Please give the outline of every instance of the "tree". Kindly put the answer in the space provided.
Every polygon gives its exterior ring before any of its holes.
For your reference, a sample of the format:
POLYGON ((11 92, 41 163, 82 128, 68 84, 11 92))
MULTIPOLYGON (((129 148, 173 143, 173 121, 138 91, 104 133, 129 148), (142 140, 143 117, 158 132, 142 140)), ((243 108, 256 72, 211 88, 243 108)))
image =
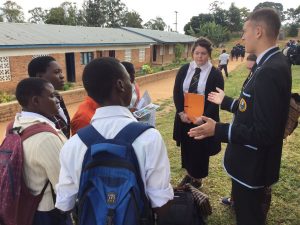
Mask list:
POLYGON ((150 20, 146 23, 144 25, 145 28, 155 30, 159 30, 164 31, 165 27, 166 29, 166 24, 161 17, 156 17, 156 19, 152 19, 150 20))
POLYGON ((33 23, 44 23, 46 18, 47 13, 48 12, 41 9, 43 8, 39 7, 37 7, 33 9, 28 11, 29 14, 31 14, 31 16, 28 20, 28 22, 33 23))
POLYGON ((54 7, 56 8, 51 8, 49 12, 47 13, 45 21, 46 24, 53 24, 62 25, 66 25, 65 12, 63 8, 61 7, 54 7))
POLYGON ((240 31, 242 28, 242 21, 240 13, 240 9, 235 6, 232 2, 227 13, 228 21, 228 27, 229 31, 233 32, 236 31, 240 31))
POLYGON ((105 1, 105 11, 106 19, 105 26, 108 27, 120 27, 122 22, 122 19, 124 16, 125 5, 119 0, 109 0, 105 1))
POLYGON ((286 18, 291 24, 300 23, 300 4, 296 9, 292 8, 287 9, 284 13, 286 16, 286 18))
POLYGON ((105 14, 105 0, 87 0, 84 2, 83 9, 87 26, 102 27, 103 27, 106 21, 105 14))
POLYGON ((130 12, 126 12, 122 20, 122 25, 127 27, 142 28, 143 28, 142 23, 143 21, 140 16, 136 11, 132 11, 130 12))
POLYGON ((249 8, 244 7, 240 8, 240 14, 242 22, 243 24, 245 22, 250 13, 250 10, 248 9, 249 8))
POLYGON ((227 29, 219 24, 217 24, 214 22, 209 22, 204 24, 203 25, 202 23, 198 29, 194 30, 195 36, 199 37, 201 36, 206 37, 212 41, 215 46, 219 46, 219 44, 225 41, 228 41, 229 39, 229 33, 227 29))
POLYGON ((177 43, 174 48, 175 60, 176 63, 179 63, 182 57, 182 54, 184 50, 184 46, 182 44, 178 43, 177 43))
POLYGON ((205 23, 214 21, 214 18, 212 14, 202 14, 202 13, 197 16, 193 16, 190 20, 184 27, 185 34, 191 34, 190 32, 192 27, 194 29, 199 28, 200 24, 204 24, 205 23))
POLYGON ((0 8, 2 12, 2 16, 3 20, 9 22, 20 23, 24 22, 24 15, 22 11, 22 7, 20 6, 16 3, 12 1, 7 1, 2 5, 4 6, 0 8))
POLYGON ((254 9, 255 10, 262 8, 272 8, 276 10, 280 16, 280 17, 282 21, 285 20, 285 19, 283 11, 283 5, 280 3, 270 2, 266 1, 268 2, 263 2, 258 4, 254 9))
POLYGON ((0 22, 3 22, 3 18, 1 14, 0 17, 0 22))

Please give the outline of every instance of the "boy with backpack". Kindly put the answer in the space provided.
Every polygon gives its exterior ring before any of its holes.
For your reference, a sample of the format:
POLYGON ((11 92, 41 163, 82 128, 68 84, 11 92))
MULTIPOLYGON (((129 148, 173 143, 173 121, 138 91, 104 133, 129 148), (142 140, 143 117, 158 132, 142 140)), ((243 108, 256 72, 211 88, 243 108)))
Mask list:
POLYGON ((60 156, 61 168, 59 180, 57 186, 57 198, 56 207, 65 212, 73 209, 78 198, 79 224, 131 224, 153 224, 149 215, 148 199, 155 212, 160 213, 167 208, 168 203, 173 199, 173 190, 170 184, 170 166, 165 145, 159 132, 155 129, 138 123, 126 106, 130 105, 132 91, 129 75, 119 61, 113 58, 102 58, 94 60, 87 65, 83 72, 83 83, 89 97, 96 101, 101 107, 97 109, 91 121, 91 125, 78 131, 79 132, 66 142, 61 151, 60 156))
POLYGON ((0 148, 0 224, 11 225, 65 225, 66 217, 54 208, 55 199, 53 198, 54 190, 53 188, 58 181, 60 167, 59 160, 59 153, 66 139, 63 133, 55 128, 55 124, 47 118, 58 114, 58 100, 55 96, 55 91, 51 83, 43 79, 37 78, 28 78, 19 82, 16 89, 16 97, 19 103, 22 107, 22 112, 16 114, 14 121, 8 126, 6 136, 0 148))

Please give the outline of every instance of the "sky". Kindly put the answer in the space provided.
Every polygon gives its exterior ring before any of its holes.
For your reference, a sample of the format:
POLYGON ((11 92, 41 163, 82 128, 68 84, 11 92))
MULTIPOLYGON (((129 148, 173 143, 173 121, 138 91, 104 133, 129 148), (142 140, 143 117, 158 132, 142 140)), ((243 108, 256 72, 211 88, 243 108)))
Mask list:
MULTIPOLYGON (((183 29, 184 25, 188 23, 192 16, 196 16, 201 13, 209 13, 209 4, 213 2, 213 0, 120 0, 127 6, 130 11, 134 10, 139 13, 145 24, 148 21, 157 17, 161 17, 169 27, 173 30, 175 30, 176 15, 175 11, 177 11, 177 29, 179 33, 184 33, 183 29)), ((27 20, 30 17, 27 11, 36 7, 41 7, 44 9, 48 9, 59 6, 62 2, 67 1, 72 2, 76 2, 80 9, 84 1, 85 0, 12 0, 14 1, 23 8, 23 11, 27 20)), ((218 0, 222 2, 221 7, 227 10, 232 2, 235 2, 235 5, 240 8, 245 7, 252 11, 256 5, 264 1, 258 0, 240 0, 236 1, 230 0, 218 0)), ((287 8, 297 8, 300 4, 300 0, 278 0, 272 2, 281 3, 286 11, 287 8)), ((1 7, 6 0, 0 0, 0 5, 1 7)), ((273 1, 271 0, 265 0, 268 1, 273 1)))

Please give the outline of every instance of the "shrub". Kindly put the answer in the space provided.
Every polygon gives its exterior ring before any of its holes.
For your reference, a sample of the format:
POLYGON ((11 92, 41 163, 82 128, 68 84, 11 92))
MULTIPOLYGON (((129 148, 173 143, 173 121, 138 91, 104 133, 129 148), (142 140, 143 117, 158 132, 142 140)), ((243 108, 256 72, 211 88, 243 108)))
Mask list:
POLYGON ((68 90, 74 86, 74 84, 70 82, 66 82, 64 85, 63 89, 64 91, 68 90))
POLYGON ((144 64, 141 69, 142 69, 143 74, 149 74, 153 73, 153 70, 150 65, 146 64, 144 64))
POLYGON ((182 55, 182 54, 184 50, 184 46, 181 44, 177 43, 175 46, 174 50, 175 56, 175 60, 176 64, 178 62, 180 62, 182 55))
POLYGON ((15 100, 15 96, 5 92, 0 92, 0 103, 5 103, 15 100))

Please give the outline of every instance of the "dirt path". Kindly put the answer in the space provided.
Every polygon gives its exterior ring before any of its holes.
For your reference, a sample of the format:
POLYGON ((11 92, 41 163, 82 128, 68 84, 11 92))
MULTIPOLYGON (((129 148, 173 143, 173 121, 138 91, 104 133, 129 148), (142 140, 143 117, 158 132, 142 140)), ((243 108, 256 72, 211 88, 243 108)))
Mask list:
MULTIPOLYGON (((154 82, 145 84, 140 86, 141 95, 142 94, 143 94, 145 90, 148 90, 153 102, 156 102, 161 100, 168 99, 172 97, 173 88, 175 79, 175 77, 172 77, 164 79, 154 82)), ((67 106, 71 119, 75 112, 76 112, 77 108, 80 103, 76 103, 67 106)), ((237 66, 241 64, 241 63, 240 59, 239 61, 230 61, 228 67, 228 72, 234 70, 237 66)), ((1 142, 5 131, 5 128, 8 123, 9 122, 3 122, 1 123, 0 124, 0 140, 1 142)))

